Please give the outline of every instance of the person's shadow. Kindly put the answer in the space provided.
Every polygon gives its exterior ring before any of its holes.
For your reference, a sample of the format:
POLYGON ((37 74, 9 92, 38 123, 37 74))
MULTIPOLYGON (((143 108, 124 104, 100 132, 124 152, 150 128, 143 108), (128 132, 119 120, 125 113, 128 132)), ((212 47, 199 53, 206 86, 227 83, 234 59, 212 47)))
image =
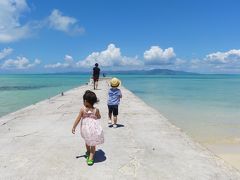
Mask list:
MULTIPOLYGON (((100 149, 96 151, 94 157, 94 163, 97 163, 102 162, 106 160, 105 152, 100 149)), ((79 158, 85 157, 83 158, 87 158, 87 156, 85 155, 79 155, 81 156, 76 156, 77 160, 79 158)))
MULTIPOLYGON (((120 128, 125 126, 122 124, 116 124, 117 126, 117 128, 120 128)), ((113 125, 112 124, 107 127, 112 128, 113 128, 113 125)))
POLYGON ((106 160, 105 152, 100 149, 95 152, 94 161, 96 163, 102 162, 106 160))

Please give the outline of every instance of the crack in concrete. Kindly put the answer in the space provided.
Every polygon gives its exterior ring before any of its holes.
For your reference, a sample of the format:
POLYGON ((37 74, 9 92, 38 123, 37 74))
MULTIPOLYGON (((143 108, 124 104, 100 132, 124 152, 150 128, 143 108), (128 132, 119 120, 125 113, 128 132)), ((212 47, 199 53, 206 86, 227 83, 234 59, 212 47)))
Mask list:
POLYGON ((12 118, 1 124, 1 126, 5 125, 11 121, 16 120, 16 119, 24 117, 24 115, 22 115, 12 118))
POLYGON ((14 137, 24 137, 35 134, 39 131, 36 131, 34 132, 22 135, 16 136, 14 137))
POLYGON ((6 123, 8 122, 4 122, 4 123, 0 125, 2 126, 8 124, 6 123))
POLYGON ((133 177, 137 177, 137 170, 139 166, 140 163, 139 162, 136 157, 136 156, 132 158, 131 158, 130 162, 127 163, 120 167, 118 170, 122 173, 126 175, 133 176, 133 177))
POLYGON ((56 109, 59 109, 65 105, 66 104, 63 104, 61 105, 56 109))

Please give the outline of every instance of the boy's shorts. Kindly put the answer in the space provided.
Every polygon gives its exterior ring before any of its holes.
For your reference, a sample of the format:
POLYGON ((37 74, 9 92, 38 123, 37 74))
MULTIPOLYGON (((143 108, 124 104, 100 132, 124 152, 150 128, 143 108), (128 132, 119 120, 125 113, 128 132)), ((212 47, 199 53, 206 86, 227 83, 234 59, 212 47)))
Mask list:
POLYGON ((100 79, 97 77, 93 77, 93 81, 96 82, 100 79))
POLYGON ((108 105, 109 114, 112 114, 113 112, 113 116, 117 116, 118 114, 118 105, 108 105))

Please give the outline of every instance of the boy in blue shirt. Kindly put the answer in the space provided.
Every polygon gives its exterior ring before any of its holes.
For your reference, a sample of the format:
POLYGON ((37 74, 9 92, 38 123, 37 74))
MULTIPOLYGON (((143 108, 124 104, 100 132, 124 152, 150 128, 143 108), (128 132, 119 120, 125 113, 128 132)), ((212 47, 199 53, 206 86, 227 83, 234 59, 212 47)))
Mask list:
POLYGON ((112 78, 110 82, 111 88, 109 89, 108 96, 108 102, 109 118, 109 124, 113 124, 113 127, 116 128, 117 128, 117 120, 118 110, 118 106, 120 102, 120 98, 122 98, 122 94, 120 89, 118 89, 118 88, 120 84, 120 80, 116 78, 112 78), (113 115, 113 119, 112 117, 113 115))

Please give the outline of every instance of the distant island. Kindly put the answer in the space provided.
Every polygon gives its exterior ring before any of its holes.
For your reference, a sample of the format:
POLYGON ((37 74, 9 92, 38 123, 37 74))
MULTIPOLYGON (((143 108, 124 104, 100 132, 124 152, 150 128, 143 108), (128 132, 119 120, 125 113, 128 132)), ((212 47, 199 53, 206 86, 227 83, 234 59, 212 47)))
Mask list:
POLYGON ((185 75, 198 74, 196 73, 182 71, 178 71, 166 69, 153 69, 151 70, 137 70, 121 71, 106 71, 106 74, 135 74, 152 75, 185 75))
MULTIPOLYGON (((101 74, 104 73, 106 75, 118 74, 129 75, 129 74, 132 75, 190 75, 199 74, 197 73, 188 72, 182 71, 178 71, 166 69, 153 69, 151 70, 121 70, 117 71, 105 70, 101 70, 101 74)), ((78 72, 74 71, 76 72, 67 72, 51 73, 48 74, 88 74, 91 72, 87 71, 78 72)))

